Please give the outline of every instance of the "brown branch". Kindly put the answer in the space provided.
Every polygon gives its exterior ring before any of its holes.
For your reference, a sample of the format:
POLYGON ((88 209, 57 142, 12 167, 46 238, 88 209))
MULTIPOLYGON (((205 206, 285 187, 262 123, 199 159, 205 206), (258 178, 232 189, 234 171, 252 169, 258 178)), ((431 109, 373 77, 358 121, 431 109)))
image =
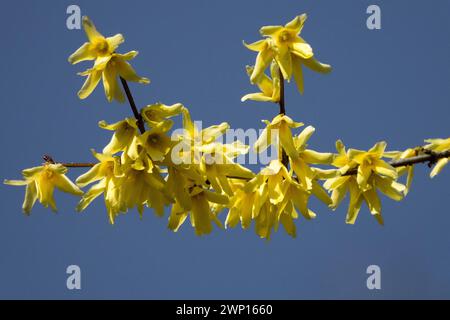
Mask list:
MULTIPOLYGON (((408 158, 388 162, 393 168, 400 167, 409 166, 420 163, 424 163, 428 162, 428 165, 431 166, 440 159, 450 157, 450 150, 438 153, 431 151, 423 149, 422 151, 427 153, 416 156, 408 158)), ((66 163, 60 163, 62 166, 70 168, 88 168, 93 167, 96 163, 70 162, 66 163)), ((346 176, 353 175, 357 174, 358 168, 354 168, 341 175, 346 176)), ((43 156, 44 161, 54 164, 56 163, 51 156, 47 155, 43 156)), ((251 179, 243 177, 235 176, 227 176, 228 178, 233 179, 249 180, 251 179)))
POLYGON ((137 121, 137 125, 142 135, 146 130, 145 129, 145 128, 142 116, 141 115, 137 108, 130 90, 126 80, 121 77, 120 76, 120 80, 124 89, 129 103, 133 113, 137 121))
MULTIPOLYGON (((279 69, 280 85, 280 90, 279 109, 279 114, 285 115, 286 113, 285 103, 284 84, 284 78, 281 69, 279 69)), ((287 168, 289 164, 289 159, 287 155, 280 145, 279 152, 281 152, 281 161, 283 165, 287 168)))
MULTIPOLYGON (((419 163, 424 163, 428 162, 428 166, 431 167, 434 163, 440 159, 450 157, 450 150, 448 151, 436 153, 437 152, 430 151, 422 148, 423 154, 408 158, 396 160, 388 162, 391 166, 395 168, 399 167, 410 166, 419 163)), ((357 174, 358 168, 354 168, 341 175, 346 176, 357 174)))
POLYGON ((71 162, 67 163, 61 163, 64 167, 73 168, 88 168, 92 167, 97 163, 80 163, 71 162))

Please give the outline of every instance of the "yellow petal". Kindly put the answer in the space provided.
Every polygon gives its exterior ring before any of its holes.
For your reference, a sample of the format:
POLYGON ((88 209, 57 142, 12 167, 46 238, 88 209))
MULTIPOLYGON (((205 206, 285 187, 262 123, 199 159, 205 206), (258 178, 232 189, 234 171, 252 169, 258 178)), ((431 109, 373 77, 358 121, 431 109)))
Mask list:
POLYGON ((225 222, 225 227, 227 228, 229 227, 234 228, 239 222, 239 211, 237 208, 233 207, 231 208, 230 208, 226 219, 225 222))
POLYGON ((202 130, 201 135, 202 141, 205 143, 210 143, 214 141, 219 137, 223 135, 229 128, 230 127, 228 123, 224 122, 220 123, 222 124, 211 126, 202 130))
POLYGON ((211 233, 212 229, 212 226, 209 214, 210 214, 210 208, 208 202, 204 196, 200 194, 192 198, 192 209, 190 217, 191 218, 191 222, 195 230, 196 235, 200 236, 202 235, 211 233))
POLYGON ((93 71, 89 73, 87 78, 82 87, 78 93, 78 95, 80 99, 84 99, 88 97, 91 94, 98 84, 100 80, 102 73, 103 72, 99 71, 93 70, 93 71))
POLYGON ((180 207, 178 203, 174 203, 172 207, 171 212, 169 219, 168 228, 175 232, 177 232, 182 224, 183 224, 187 217, 187 212, 183 209, 180 207))
POLYGON ((124 42, 124 38, 122 34, 117 34, 113 36, 106 38, 107 44, 108 42, 109 49, 111 53, 115 51, 118 47, 118 46, 124 42))
POLYGON ((21 180, 9 180, 5 179, 4 182, 4 184, 14 186, 25 186, 29 184, 30 182, 31 181, 21 180))
POLYGON ((261 28, 260 29, 260 34, 264 36, 269 36, 273 35, 278 32, 282 30, 284 28, 281 26, 265 26, 261 28))
POLYGON ((303 129, 301 133, 296 137, 295 138, 295 142, 296 148, 300 150, 304 150, 306 148, 307 142, 315 131, 315 128, 312 126, 308 126, 304 129, 303 129))
POLYGON ((279 129, 279 137, 281 146, 286 153, 289 157, 294 159, 298 157, 299 155, 295 147, 293 139, 291 130, 286 123, 283 122, 280 126, 279 129))
POLYGON ((282 213, 280 217, 280 221, 282 224, 285 230, 288 234, 294 238, 296 237, 296 227, 293 220, 292 216, 285 213, 282 213))
POLYGON ((263 102, 273 102, 273 100, 272 96, 266 96, 262 93, 250 93, 252 94, 247 94, 241 98, 241 101, 244 102, 248 100, 258 101, 263 102))
POLYGON ((330 72, 332 71, 332 67, 330 65, 321 63, 313 57, 311 58, 302 60, 302 64, 303 64, 310 69, 316 72, 323 73, 325 74, 330 72))
POLYGON ((436 175, 440 173, 440 172, 449 161, 449 158, 443 158, 439 160, 438 161, 431 172, 430 175, 431 178, 435 177, 436 175))
POLYGON ((368 180, 371 175, 372 171, 370 167, 369 166, 365 164, 361 164, 360 166, 359 164, 357 175, 357 182, 360 188, 364 191, 365 191, 370 188, 370 185, 368 184, 368 180))
POLYGON ((295 82, 296 82, 297 88, 302 95, 304 93, 304 89, 303 72, 300 58, 296 57, 298 56, 293 55, 292 58, 292 70, 295 82))
POLYGON ((405 194, 405 186, 391 179, 387 178, 379 177, 377 176, 375 180, 376 187, 384 194, 390 198, 396 201, 398 201, 402 200, 405 194))
POLYGON ((22 207, 23 212, 26 214, 30 214, 31 210, 35 203, 38 198, 38 191, 37 193, 36 183, 33 181, 27 185, 25 195, 24 201, 22 207))
POLYGON ((291 52, 295 55, 303 59, 309 59, 313 57, 313 51, 310 45, 304 42, 296 42, 292 44, 292 48, 291 52))
POLYGON ((292 60, 290 52, 285 48, 280 48, 278 55, 276 56, 276 60, 285 80, 290 81, 290 80, 292 73, 292 60))
POLYGON ((347 224, 354 224, 356 220, 360 210, 362 204, 363 198, 360 191, 358 189, 357 185, 353 184, 349 184, 350 196, 350 200, 349 207, 347 212, 346 221, 347 224))
POLYGON ((90 170, 85 173, 81 175, 76 179, 76 183, 79 187, 83 187, 91 183, 99 180, 103 178, 99 174, 101 164, 95 164, 90 170))
POLYGON ((97 30, 95 26, 91 20, 87 16, 83 16, 82 22, 84 30, 90 42, 92 43, 101 39, 104 39, 103 35, 100 34, 97 30))
POLYGON ((328 206, 334 210, 336 209, 345 197, 347 193, 348 189, 348 184, 346 183, 343 184, 333 189, 331 196, 332 203, 328 206))
POLYGON ((332 205, 333 201, 332 200, 328 195, 326 191, 315 181, 313 181, 312 184, 312 188, 311 192, 321 201, 325 204, 329 206, 332 205))
POLYGON ((94 60, 96 57, 95 51, 92 50, 90 42, 86 42, 78 49, 68 58, 69 63, 74 64, 76 64, 82 61, 89 60, 94 60))
POLYGON ((54 178, 54 183, 57 188, 62 191, 68 193, 76 195, 82 195, 83 191, 79 189, 79 187, 74 184, 69 178, 64 175, 58 174, 56 174, 54 178))
POLYGON ((270 48, 266 48, 258 53, 255 63, 254 69, 252 74, 250 78, 251 83, 257 83, 259 78, 260 77, 261 77, 265 70, 269 65, 273 59, 275 55, 275 52, 270 48))
POLYGON ((149 84, 150 80, 147 78, 142 77, 138 76, 136 72, 133 68, 128 62, 119 60, 116 64, 117 70, 117 71, 121 77, 128 81, 137 82, 143 84, 149 84))
POLYGON ((377 193, 375 189, 373 188, 363 192, 363 196, 369 208, 370 212, 374 215, 381 214, 381 203, 377 193))
POLYGON ((76 211, 80 212, 86 209, 93 200, 94 200, 104 192, 106 187, 106 179, 105 179, 94 185, 85 193, 80 201, 77 206, 76 211))
POLYGON ((120 102, 124 102, 124 97, 122 92, 118 84, 117 77, 117 70, 113 67, 107 67, 102 74, 103 78, 104 91, 108 101, 110 102, 114 99, 115 99, 120 102))
POLYGON ((302 152, 302 156, 305 162, 312 164, 326 164, 328 165, 332 163, 334 159, 334 155, 331 153, 322 153, 307 149, 308 150, 306 150, 302 152))
POLYGON ((258 52, 262 51, 265 47, 266 49, 267 44, 265 39, 263 39, 250 44, 247 44, 244 40, 243 42, 244 46, 248 48, 250 50, 258 52))
POLYGON ((389 164, 384 161, 380 160, 373 161, 375 166, 373 170, 379 174, 389 177, 393 179, 397 179, 398 175, 397 170, 389 164))
POLYGON ((305 13, 300 15, 295 17, 295 18, 285 25, 285 28, 292 29, 294 30, 296 34, 299 34, 301 31, 307 18, 307 16, 305 13))

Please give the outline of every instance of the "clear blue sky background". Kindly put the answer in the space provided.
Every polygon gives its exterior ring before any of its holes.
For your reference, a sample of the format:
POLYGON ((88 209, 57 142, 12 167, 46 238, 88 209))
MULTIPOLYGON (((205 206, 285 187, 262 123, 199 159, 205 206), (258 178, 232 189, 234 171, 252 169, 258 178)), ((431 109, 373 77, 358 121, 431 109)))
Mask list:
MULTIPOLYGON (((37 204, 29 218, 20 213, 24 189, 1 185, 0 246, 0 298, 230 298, 279 299, 318 298, 450 298, 450 213, 448 208, 450 167, 432 181, 428 178, 429 168, 418 165, 412 191, 403 202, 382 201, 386 226, 380 227, 364 207, 355 226, 345 225, 346 204, 333 213, 315 200, 311 205, 319 215, 314 222, 298 221, 298 239, 292 239, 280 230, 269 243, 259 239, 252 230, 245 232, 238 228, 226 232, 217 229, 210 236, 197 238, 187 223, 178 234, 166 229, 167 217, 157 219, 149 209, 141 221, 136 212, 120 217, 115 226, 109 226, 102 201, 98 200, 82 214, 75 213, 76 198, 56 193, 59 214, 55 215, 37 204), (369 291, 366 287, 366 267, 373 263, 382 268, 382 291, 369 291), (82 291, 66 290, 66 266, 78 264, 82 271, 82 291)), ((259 39, 258 29, 264 25, 285 23, 299 13, 306 12, 310 15, 302 34, 313 47, 319 59, 334 66, 333 74, 326 76, 305 72, 305 96, 300 96, 293 85, 287 86, 287 112, 295 119, 317 127, 310 145, 317 150, 332 151, 337 137, 355 148, 367 148, 380 140, 388 140, 390 150, 419 145, 424 138, 449 137, 450 67, 450 3, 444 0, 428 1, 263 1, 193 1, 77 1, 85 15, 89 15, 106 36, 122 32, 127 40, 120 48, 121 53, 135 48, 141 52, 133 63, 139 73, 153 79, 150 86, 131 85, 139 106, 159 101, 169 104, 181 102, 190 108, 193 116, 209 125, 227 120, 235 128, 261 128, 261 119, 271 119, 277 111, 276 107, 255 102, 241 103, 240 96, 253 90, 244 71, 245 64, 253 63, 255 55, 242 46, 242 40, 251 41, 259 39), (382 10, 382 30, 372 32, 366 28, 366 9, 369 4, 379 4, 382 10)), ((19 178, 21 169, 40 164, 42 154, 50 152, 59 161, 91 161, 90 148, 102 149, 110 134, 96 127, 99 120, 115 121, 129 115, 129 106, 107 102, 100 87, 87 101, 78 100, 76 93, 84 80, 75 74, 89 65, 70 66, 66 58, 85 41, 84 32, 65 28, 67 1, 19 1, 2 1, 1 29, 2 33, 0 100, 3 121, 0 129, 3 148, 0 170, 0 178, 19 178)), ((76 177, 82 171, 72 170, 69 176, 76 177)))

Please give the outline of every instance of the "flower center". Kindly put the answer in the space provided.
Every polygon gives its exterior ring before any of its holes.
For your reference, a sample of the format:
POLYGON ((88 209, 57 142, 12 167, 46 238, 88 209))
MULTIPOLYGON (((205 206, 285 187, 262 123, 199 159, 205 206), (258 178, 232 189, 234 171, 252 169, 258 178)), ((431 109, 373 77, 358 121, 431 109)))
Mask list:
POLYGON ((109 52, 109 45, 105 38, 101 40, 99 40, 95 45, 95 49, 98 53, 100 55, 107 55, 109 52))
POLYGON ((149 135, 148 140, 149 143, 152 144, 158 144, 159 140, 159 136, 156 134, 152 134, 154 135, 149 135))
POLYGON ((53 176, 53 171, 52 171, 48 169, 47 169, 43 171, 43 175, 44 179, 49 180, 51 180, 53 176))
POLYGON ((292 38, 292 37, 289 31, 285 30, 284 30, 279 34, 278 39, 278 41, 281 42, 289 42, 292 38))

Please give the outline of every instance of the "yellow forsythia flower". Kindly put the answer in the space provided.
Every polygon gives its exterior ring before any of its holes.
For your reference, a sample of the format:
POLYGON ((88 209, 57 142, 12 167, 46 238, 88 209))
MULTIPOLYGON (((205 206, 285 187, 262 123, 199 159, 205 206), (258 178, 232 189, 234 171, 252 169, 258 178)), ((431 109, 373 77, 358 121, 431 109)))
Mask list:
MULTIPOLYGON (((241 100, 243 102, 247 100, 261 101, 266 102, 273 102, 278 103, 280 99, 280 84, 279 69, 276 63, 272 63, 271 68, 271 75, 272 79, 267 76, 268 75, 263 74, 256 80, 256 84, 262 92, 248 94, 242 97, 241 100)), ((246 69, 249 76, 253 73, 254 67, 252 66, 247 66, 246 69)))
POLYGON ((305 13, 296 17, 284 26, 267 26, 260 28, 260 34, 267 38, 251 44, 244 44, 249 49, 258 52, 254 70, 251 76, 252 83, 257 83, 257 80, 268 66, 274 58, 279 66, 284 78, 289 81, 293 74, 298 89, 302 94, 304 90, 302 66, 304 65, 314 71, 322 73, 327 73, 331 71, 331 66, 318 62, 314 57, 313 51, 311 47, 304 39, 299 36, 302 30, 307 17, 305 13))
POLYGON ((144 160, 140 159, 126 161, 123 171, 124 172, 124 176, 120 184, 119 198, 120 212, 126 212, 130 209, 136 207, 142 218, 144 205, 153 208, 158 217, 164 215, 164 207, 172 202, 173 202, 165 187, 166 181, 162 178, 160 169, 154 165, 149 165, 148 158, 147 156, 144 160))
POLYGON ((141 135, 135 136, 132 142, 127 151, 128 156, 135 161, 140 156, 141 152, 145 152, 149 156, 152 161, 163 161, 171 149, 174 143, 168 135, 167 132, 169 131, 173 124, 172 120, 168 120, 159 123, 152 128, 141 135))
POLYGON ((136 51, 131 51, 125 54, 120 54, 115 52, 119 45, 125 41, 121 34, 106 38, 98 32, 91 20, 87 17, 83 17, 83 26, 89 41, 84 44, 68 58, 69 62, 73 64, 87 60, 95 60, 94 67, 78 74, 84 76, 88 77, 78 93, 79 99, 85 99, 91 94, 98 84, 101 78, 103 81, 104 88, 107 99, 111 102, 114 98, 121 103, 125 100, 117 78, 121 77, 126 80, 147 84, 151 81, 149 79, 138 76, 132 66, 127 62, 135 57, 139 53, 136 51))
POLYGON ((279 114, 270 122, 266 120, 262 121, 266 124, 266 127, 261 134, 258 139, 255 143, 254 148, 256 152, 262 152, 268 148, 272 144, 278 142, 283 149, 289 157, 297 157, 297 152, 294 143, 291 128, 297 128, 303 126, 303 123, 295 122, 289 117, 283 114, 279 114))
MULTIPOLYGON (((259 172, 257 176, 248 182, 242 184, 242 186, 235 188, 234 195, 230 201, 229 210, 225 223, 227 227, 234 227, 240 221, 243 228, 246 229, 250 227, 252 220, 255 220, 255 230, 258 235, 263 238, 270 239, 271 232, 278 229, 278 225, 281 223, 288 234, 294 237, 296 236, 296 228, 293 220, 298 217, 296 209, 299 210, 306 219, 314 218, 316 214, 308 208, 308 203, 311 193, 306 190, 292 178, 291 174, 279 160, 272 160, 269 165, 259 172)), ((322 190, 321 200, 327 198, 326 203, 330 205, 331 201, 324 190, 322 190)))
POLYGON ((334 159, 334 155, 331 153, 321 153, 307 148, 307 143, 314 132, 315 128, 311 126, 308 126, 298 135, 294 137, 294 145, 296 153, 291 153, 291 156, 289 157, 291 166, 296 175, 299 182, 306 190, 316 190, 321 189, 318 184, 316 179, 322 177, 327 177, 330 175, 335 175, 335 171, 328 171, 310 167, 309 164, 315 164, 328 165, 332 163, 334 159))
POLYGON ((68 169, 60 164, 53 164, 47 163, 42 166, 35 167, 23 170, 22 173, 24 180, 5 180, 4 183, 9 185, 20 186, 26 186, 25 198, 22 206, 24 213, 29 214, 37 199, 45 208, 50 207, 53 211, 57 210, 53 195, 55 187, 64 192, 76 195, 82 195, 83 191, 81 190, 72 182, 65 175, 68 169))
POLYGON ((93 60, 104 57, 110 56, 113 54, 120 44, 124 42, 124 38, 121 33, 114 36, 106 38, 101 34, 97 30, 95 26, 90 19, 85 15, 82 20, 83 27, 87 37, 89 41, 85 43, 70 56, 67 60, 72 64, 76 64, 82 61, 89 60, 93 60))
POLYGON ((184 222, 189 214, 190 218, 191 224, 195 229, 195 233, 199 236, 211 233, 212 229, 212 220, 220 227, 222 227, 222 223, 218 219, 216 214, 212 209, 212 203, 227 205, 228 203, 228 197, 192 184, 193 185, 188 186, 190 202, 189 208, 184 208, 178 201, 173 205, 171 211, 169 218, 168 228, 176 232, 184 222))
POLYGON ((154 127, 158 125, 162 122, 181 113, 183 108, 184 108, 182 104, 178 103, 170 106, 165 105, 161 103, 157 103, 152 105, 148 105, 142 109, 141 113, 143 118, 147 123, 150 127, 154 127))
POLYGON ((405 186, 396 181, 398 174, 395 168, 382 160, 386 146, 386 142, 380 142, 376 144, 368 151, 363 151, 354 149, 350 149, 346 152, 345 147, 339 139, 335 144, 338 153, 332 164, 339 169, 343 175, 325 180, 324 187, 332 192, 331 198, 333 202, 331 206, 335 210, 345 196, 348 191, 350 195, 350 201, 347 213, 346 222, 350 224, 354 224, 356 220, 363 201, 367 203, 371 213, 377 220, 380 224, 384 224, 381 213, 381 204, 377 190, 396 201, 403 199, 404 195, 405 186), (347 174, 353 170, 356 170, 356 174, 347 174))
POLYGON ((110 223, 114 225, 115 218, 120 210, 119 195, 121 178, 123 178, 123 173, 120 166, 120 158, 105 154, 96 153, 93 149, 92 151, 93 155, 99 162, 92 167, 89 171, 77 178, 76 182, 78 186, 83 187, 95 182, 96 183, 83 196, 77 207, 77 211, 82 211, 95 199, 102 194, 104 195, 104 199, 110 223))
MULTIPOLYGON (((431 151, 436 152, 445 152, 450 150, 450 138, 446 138, 448 139, 428 139, 424 141, 428 143, 424 148, 431 151)), ((446 157, 448 158, 442 158, 438 160, 435 166, 431 172, 430 175, 431 178, 435 177, 444 167, 444 166, 448 164, 450 158, 446 157)))
POLYGON ((143 84, 150 84, 150 79, 138 76, 136 72, 131 65, 127 62, 137 56, 138 52, 136 51, 131 51, 124 54, 115 53, 109 56, 98 59, 95 64, 94 67, 78 74, 82 76, 87 76, 87 79, 78 93, 79 99, 85 99, 91 94, 98 84, 102 77, 105 94, 109 103, 114 99, 120 102, 124 102, 125 100, 122 90, 118 82, 118 78, 120 77, 128 81, 137 82, 143 84))
POLYGON ((133 140, 138 134, 138 128, 136 123, 136 119, 128 118, 112 124, 108 124, 103 120, 99 122, 99 127, 106 130, 115 131, 108 145, 104 147, 103 152, 105 154, 114 154, 121 151, 126 151, 131 144, 133 140))

